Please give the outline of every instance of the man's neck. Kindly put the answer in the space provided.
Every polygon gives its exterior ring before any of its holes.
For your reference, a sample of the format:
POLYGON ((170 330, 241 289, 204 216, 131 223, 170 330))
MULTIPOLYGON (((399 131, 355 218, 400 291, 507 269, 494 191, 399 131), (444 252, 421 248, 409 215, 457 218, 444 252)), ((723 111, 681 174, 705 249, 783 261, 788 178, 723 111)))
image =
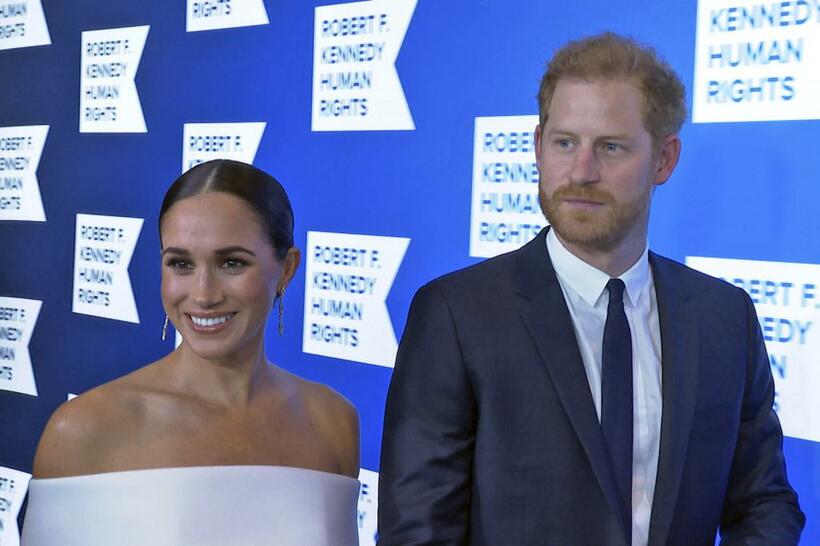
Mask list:
POLYGON ((568 242, 556 231, 555 233, 558 239, 567 250, 582 261, 608 274, 613 278, 617 278, 632 267, 636 263, 643 253, 647 244, 646 229, 639 233, 632 233, 612 249, 598 249, 568 242))

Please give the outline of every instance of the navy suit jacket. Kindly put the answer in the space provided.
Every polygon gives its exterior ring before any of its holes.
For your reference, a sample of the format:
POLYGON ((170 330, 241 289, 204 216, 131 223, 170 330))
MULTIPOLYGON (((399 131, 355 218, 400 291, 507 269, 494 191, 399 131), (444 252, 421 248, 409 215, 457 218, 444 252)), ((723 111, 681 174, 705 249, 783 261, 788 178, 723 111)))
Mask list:
MULTIPOLYGON (((379 486, 379 545, 404 546, 421 544, 626 546, 627 534, 618 517, 615 492, 599 424, 571 318, 545 246, 546 229, 520 249, 437 279, 419 290, 412 303, 389 390, 384 427, 379 486)), ((786 477, 780 423, 772 410, 774 387, 768 359, 752 302, 742 290, 659 256, 650 254, 658 305, 662 347, 662 385, 663 407, 658 470, 649 534, 650 546, 713 546, 719 527, 724 545, 787 546, 797 544, 805 520, 786 477)))

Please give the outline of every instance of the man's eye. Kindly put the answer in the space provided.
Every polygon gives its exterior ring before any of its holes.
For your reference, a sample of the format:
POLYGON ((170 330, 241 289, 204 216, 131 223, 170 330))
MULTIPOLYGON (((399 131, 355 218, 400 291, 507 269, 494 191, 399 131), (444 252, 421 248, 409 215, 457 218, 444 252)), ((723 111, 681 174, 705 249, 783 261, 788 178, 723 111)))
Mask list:
POLYGON ((622 150, 622 148, 619 144, 609 142, 611 143, 605 143, 604 145, 604 149, 608 152, 617 152, 621 150, 622 150))
POLYGON ((563 149, 567 149, 571 147, 572 143, 570 139, 563 138, 561 139, 556 139, 555 143, 557 147, 563 149))

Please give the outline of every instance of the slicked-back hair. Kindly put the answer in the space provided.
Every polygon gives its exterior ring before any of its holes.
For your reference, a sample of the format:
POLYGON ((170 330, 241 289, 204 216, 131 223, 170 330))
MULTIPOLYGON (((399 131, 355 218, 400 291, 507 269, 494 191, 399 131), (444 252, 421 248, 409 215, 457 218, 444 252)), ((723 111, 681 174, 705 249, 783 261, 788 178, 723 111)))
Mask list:
POLYGON ((282 261, 293 244, 293 228, 294 222, 292 208, 285 190, 277 180, 267 173, 251 165, 236 161, 221 159, 217 159, 199 164, 184 173, 175 180, 164 196, 159 215, 160 242, 162 239, 162 219, 175 203, 189 197, 212 192, 222 192, 235 196, 244 202, 256 216, 255 220, 262 226, 273 247, 275 256, 282 261))
POLYGON ((683 83, 674 71, 653 49, 630 38, 607 32, 570 42, 557 51, 550 61, 542 78, 538 94, 539 116, 541 127, 547 122, 549 107, 558 81, 562 79, 589 81, 625 80, 634 82, 643 94, 642 114, 644 126, 652 137, 655 145, 659 146, 663 138, 679 132, 686 118, 685 91, 683 83))

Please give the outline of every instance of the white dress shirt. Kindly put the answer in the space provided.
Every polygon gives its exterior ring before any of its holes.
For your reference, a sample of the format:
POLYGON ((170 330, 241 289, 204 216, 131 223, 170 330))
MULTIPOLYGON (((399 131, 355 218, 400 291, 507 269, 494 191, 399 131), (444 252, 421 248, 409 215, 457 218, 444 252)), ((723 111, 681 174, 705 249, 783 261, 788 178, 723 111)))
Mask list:
MULTIPOLYGON (((619 278, 625 283, 624 308, 630 328, 633 353, 633 463, 632 490, 632 546, 644 546, 648 543, 649 526, 657 472, 662 409, 661 372, 661 339, 654 282, 649 264, 647 247, 636 263, 619 278)), ((606 286, 610 276, 578 258, 566 249, 551 228, 546 237, 547 249, 569 310, 599 421, 601 414, 601 380, 603 336, 609 296, 606 286)))

